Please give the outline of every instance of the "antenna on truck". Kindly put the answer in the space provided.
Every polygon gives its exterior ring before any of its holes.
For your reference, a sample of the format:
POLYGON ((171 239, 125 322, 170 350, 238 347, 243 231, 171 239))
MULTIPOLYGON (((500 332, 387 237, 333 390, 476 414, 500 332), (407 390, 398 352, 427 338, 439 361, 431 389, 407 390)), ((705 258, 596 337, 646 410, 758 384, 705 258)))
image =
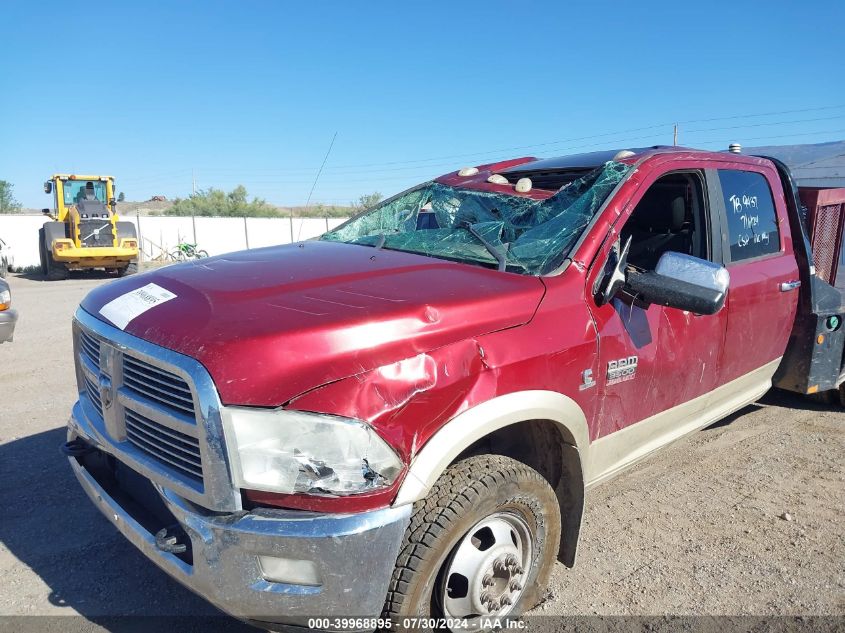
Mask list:
POLYGON ((299 241, 299 236, 301 235, 302 227, 304 223, 304 218, 311 200, 312 195, 315 189, 318 180, 325 166, 338 134, 337 130, 333 136, 331 142, 313 183, 306 202, 303 212, 303 216, 300 220, 299 230, 297 234, 297 241, 299 241))

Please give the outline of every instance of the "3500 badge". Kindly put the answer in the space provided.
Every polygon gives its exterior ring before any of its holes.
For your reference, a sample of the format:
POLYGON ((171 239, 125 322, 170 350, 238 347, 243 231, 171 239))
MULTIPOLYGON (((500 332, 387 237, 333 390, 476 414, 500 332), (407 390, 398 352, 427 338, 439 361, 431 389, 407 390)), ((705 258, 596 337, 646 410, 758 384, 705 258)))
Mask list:
POLYGON ((607 385, 611 385, 633 379, 637 370, 638 356, 630 356, 622 359, 609 361, 607 368, 607 385))

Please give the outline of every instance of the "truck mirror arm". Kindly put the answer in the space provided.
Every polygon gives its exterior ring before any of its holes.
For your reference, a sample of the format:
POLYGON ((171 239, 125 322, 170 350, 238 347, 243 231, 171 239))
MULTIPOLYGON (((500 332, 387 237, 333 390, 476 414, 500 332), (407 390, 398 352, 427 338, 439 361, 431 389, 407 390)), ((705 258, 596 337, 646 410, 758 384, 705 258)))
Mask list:
POLYGON ((609 303, 613 298, 623 287, 626 281, 626 274, 628 254, 631 246, 631 237, 629 236, 620 252, 618 241, 615 246, 605 266, 605 273, 600 277, 595 291, 594 291, 596 303, 600 306, 609 303))

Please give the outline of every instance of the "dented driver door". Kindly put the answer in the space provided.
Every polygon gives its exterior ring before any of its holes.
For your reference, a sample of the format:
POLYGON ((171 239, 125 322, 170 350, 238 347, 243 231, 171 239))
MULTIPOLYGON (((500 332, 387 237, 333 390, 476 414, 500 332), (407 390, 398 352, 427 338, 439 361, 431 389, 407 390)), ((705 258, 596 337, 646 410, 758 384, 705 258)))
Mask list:
MULTIPOLYGON (((697 315, 684 310, 656 305, 643 305, 622 291, 609 303, 600 306, 594 297, 587 296, 599 338, 599 363, 596 385, 599 405, 592 425, 591 480, 601 480, 681 434, 702 415, 707 394, 718 386, 719 366, 727 324, 726 309, 712 316, 697 315)), ((693 169, 652 175, 645 179, 624 210, 619 221, 619 242, 631 238, 630 263, 647 271, 665 251, 680 252, 717 262, 722 256, 718 244, 713 248, 714 223, 720 220, 710 218, 710 197, 704 171, 693 169)), ((588 287, 592 288, 600 277, 611 248, 605 247, 588 275, 588 287)))

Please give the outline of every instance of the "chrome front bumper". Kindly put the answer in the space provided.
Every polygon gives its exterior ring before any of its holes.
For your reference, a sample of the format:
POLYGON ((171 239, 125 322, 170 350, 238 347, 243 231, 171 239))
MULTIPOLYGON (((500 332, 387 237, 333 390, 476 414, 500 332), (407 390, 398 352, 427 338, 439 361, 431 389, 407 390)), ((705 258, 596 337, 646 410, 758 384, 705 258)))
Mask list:
MULTIPOLYGON (((153 534, 146 529, 115 500, 75 456, 68 459, 78 480, 92 501, 123 535, 168 574, 227 613, 252 622, 306 627, 312 617, 379 617, 385 599, 388 584, 411 513, 411 505, 356 514, 331 515, 300 511, 267 509, 229 514, 210 514, 159 485, 154 485, 167 508, 190 538, 193 556, 192 564, 186 563, 175 554, 160 549, 153 534), (268 580, 259 562, 259 555, 308 562, 320 578, 318 586, 268 580)), ((79 438, 78 425, 71 419, 68 440, 79 438)))

